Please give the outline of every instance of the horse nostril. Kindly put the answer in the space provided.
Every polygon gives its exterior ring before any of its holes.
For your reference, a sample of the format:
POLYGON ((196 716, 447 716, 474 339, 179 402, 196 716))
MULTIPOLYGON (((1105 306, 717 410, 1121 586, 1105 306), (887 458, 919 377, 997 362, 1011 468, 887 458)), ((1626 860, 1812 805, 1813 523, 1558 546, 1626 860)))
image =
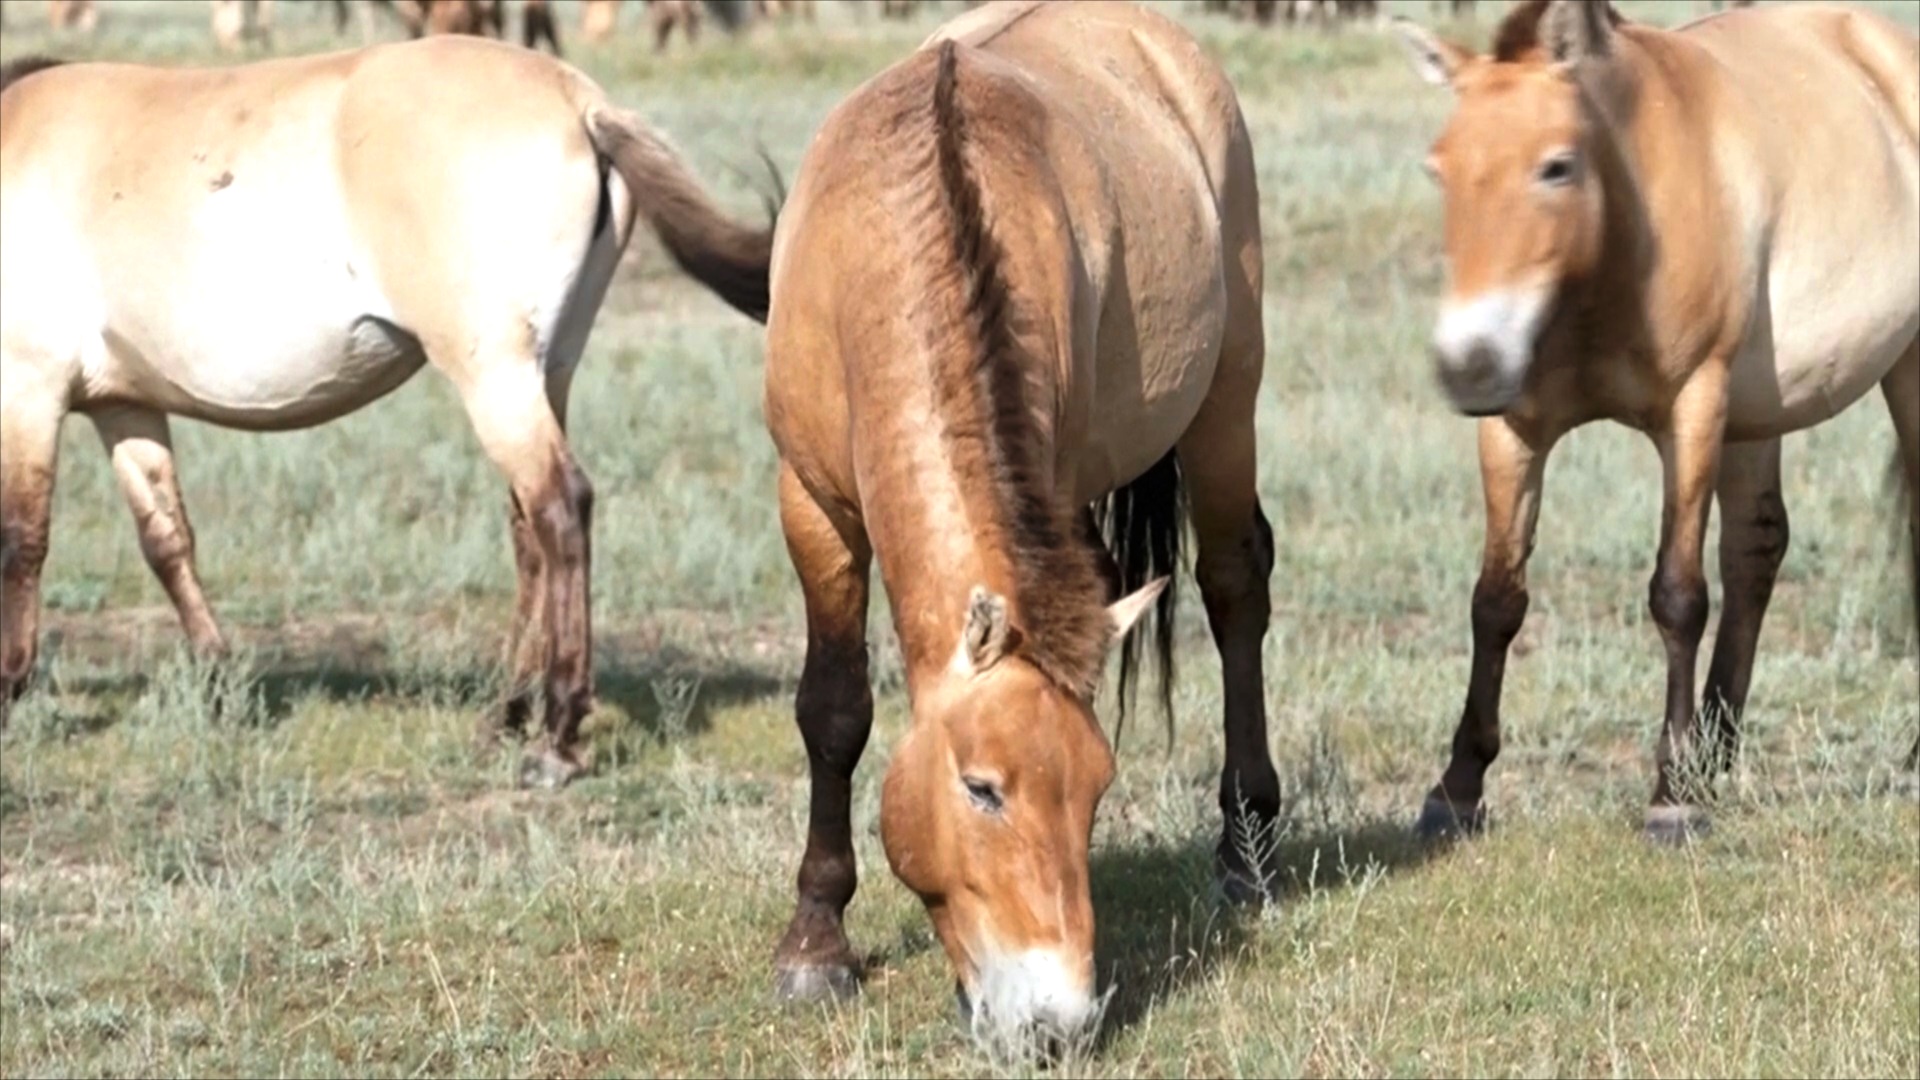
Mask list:
POLYGON ((1481 382, 1490 378, 1495 374, 1498 363, 1498 357, 1494 349, 1485 343, 1481 342, 1473 345, 1468 351, 1460 366, 1460 376, 1474 382, 1481 382))

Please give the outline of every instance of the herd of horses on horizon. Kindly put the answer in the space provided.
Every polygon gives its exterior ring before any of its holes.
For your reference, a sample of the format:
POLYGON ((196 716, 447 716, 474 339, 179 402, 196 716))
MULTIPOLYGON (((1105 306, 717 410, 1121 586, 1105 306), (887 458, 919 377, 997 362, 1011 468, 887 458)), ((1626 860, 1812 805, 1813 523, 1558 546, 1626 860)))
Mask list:
MULTIPOLYGON (((579 725, 594 708, 590 590, 594 489, 567 442, 571 382, 622 251, 643 222, 684 272, 765 331, 763 416, 779 460, 773 499, 804 605, 808 645, 793 705, 812 780, 794 912, 772 956, 777 988, 791 1000, 852 994, 862 973, 842 920, 856 887, 851 781, 872 729, 867 605, 876 564, 906 670, 912 724, 890 755, 881 792, 881 841, 894 876, 921 899, 982 1039, 1043 1050, 1087 1034, 1097 1018, 1088 848, 1115 757, 1093 708, 1109 657, 1119 652, 1119 709, 1149 659, 1170 710, 1176 596, 1186 547, 1223 678, 1218 878, 1229 898, 1257 903, 1272 886, 1262 854, 1238 841, 1274 828, 1282 795, 1268 743, 1263 653, 1278 532, 1261 509, 1255 413, 1270 348, 1287 355, 1289 331, 1263 304, 1269 278, 1252 139, 1228 75, 1178 22, 1137 3, 997 0, 963 10, 828 111, 765 224, 729 217, 667 141, 579 70, 536 51, 460 34, 220 68, 18 60, 0 70, 0 710, 32 683, 60 426, 74 413, 96 426, 152 567, 196 652, 218 658, 225 640, 202 591, 169 433, 170 415, 253 432, 311 427, 367 406, 430 366, 449 381, 505 485, 518 587, 509 636, 510 691, 479 720, 481 743, 522 740, 522 782, 559 788, 590 768, 579 725)), ((1452 95, 1446 125, 1429 147, 1407 147, 1441 191, 1445 280, 1427 353, 1446 406, 1477 423, 1486 535, 1470 606, 1472 662, 1450 758, 1417 818, 1421 837, 1455 838, 1483 828, 1508 652, 1529 607, 1528 572, 1548 455, 1568 431, 1601 420, 1640 430, 1659 452, 1664 507, 1647 599, 1668 672, 1644 834, 1677 843, 1705 832, 1715 779, 1734 762, 1762 623, 1789 538, 1780 439, 1823 423, 1879 388, 1891 416, 1907 532, 1920 543, 1920 36, 1870 9, 1807 2, 1722 12, 1663 29, 1586 0, 1523 0, 1507 10, 1483 53, 1401 18, 1392 23, 1417 75, 1452 95), (1695 671, 1709 615, 1704 540, 1717 502, 1724 605, 1703 693, 1695 671)))
MULTIPOLYGON (((345 34, 358 16, 363 42, 374 40, 377 15, 383 12, 415 38, 432 33, 458 33, 505 38, 509 20, 506 0, 310 0, 331 9, 337 34, 345 34)), ((636 0, 635 6, 645 7, 656 51, 665 49, 677 29, 690 44, 698 39, 703 20, 713 18, 728 31, 738 31, 747 19, 815 18, 819 0, 636 0)), ((1381 18, 1380 0, 1192 0, 1203 11, 1258 23, 1326 27, 1381 18)), ((271 45, 275 0, 208 0, 212 35, 219 48, 233 52, 253 43, 271 45)), ((550 0, 521 0, 521 43, 528 48, 544 47, 563 57, 559 28, 550 0)), ((622 0, 579 0, 579 32, 584 40, 597 44, 613 39, 624 7, 622 0)), ((98 0, 47 0, 48 23, 52 28, 92 34, 99 22, 98 0)), ((871 9, 883 18, 910 18, 922 5, 937 6, 942 0, 842 0, 858 9, 871 9)), ((1453 18, 1474 17, 1479 0, 1428 0, 1432 13, 1448 12, 1453 18)), ((1722 5, 1749 6, 1756 0, 1708 0, 1717 11, 1722 5)), ((969 8, 983 0, 958 0, 969 8)))

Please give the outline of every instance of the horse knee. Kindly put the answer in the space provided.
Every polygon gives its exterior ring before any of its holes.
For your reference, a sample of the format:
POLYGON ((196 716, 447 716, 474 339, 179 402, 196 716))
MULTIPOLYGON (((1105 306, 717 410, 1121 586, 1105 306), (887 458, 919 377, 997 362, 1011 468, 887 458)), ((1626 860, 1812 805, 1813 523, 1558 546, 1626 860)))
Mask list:
POLYGON ((1510 573, 1483 572, 1474 589, 1471 612, 1473 633, 1477 645, 1498 650, 1506 650, 1521 629, 1531 601, 1527 589, 1510 573))
POLYGON ((853 652, 837 652, 831 656, 809 656, 796 696, 796 712, 811 764, 817 768, 827 768, 842 776, 850 776, 863 753, 870 734, 872 710, 871 688, 867 676, 866 650, 862 648, 853 652))
POLYGON ((1697 643, 1703 634, 1708 616, 1709 603, 1707 585, 1702 575, 1686 575, 1675 571, 1663 563, 1651 578, 1649 586, 1649 610, 1656 624, 1666 637, 1673 641, 1697 643))
POLYGON ((1203 541, 1193 570, 1204 597, 1215 597, 1209 604, 1244 601, 1263 606, 1268 604, 1268 585, 1275 559, 1273 530, 1256 503, 1251 527, 1243 530, 1233 543, 1225 545, 1211 545, 1203 541))

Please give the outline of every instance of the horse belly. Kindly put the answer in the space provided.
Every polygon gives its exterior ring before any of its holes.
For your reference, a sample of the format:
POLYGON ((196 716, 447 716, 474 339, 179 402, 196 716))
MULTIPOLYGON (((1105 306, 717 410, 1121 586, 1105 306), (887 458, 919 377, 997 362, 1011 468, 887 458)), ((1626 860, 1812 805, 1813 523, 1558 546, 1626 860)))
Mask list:
POLYGON ((425 362, 418 339, 389 320, 385 303, 343 251, 304 259, 237 260, 215 273, 197 275, 161 295, 159 306, 108 297, 103 355, 111 369, 96 380, 106 386, 132 386, 167 411, 231 427, 255 430, 293 429, 323 423, 363 407, 406 382, 425 362))
POLYGON ((1729 394, 1728 437, 1738 440, 1775 437, 1814 426, 1846 410, 1880 383, 1920 332, 1920 268, 1910 239, 1882 253, 1871 243, 1850 249, 1860 256, 1827 274, 1812 266, 1776 268, 1763 331, 1754 334, 1734 363, 1729 394))
POLYGON ((1189 427, 1205 401, 1219 357, 1219 332, 1205 333, 1205 322, 1194 327, 1195 336, 1184 342, 1184 348, 1148 351, 1143 355, 1116 357, 1110 351, 1098 360, 1108 378, 1099 383, 1086 438, 1077 458, 1075 473, 1076 502, 1089 502, 1145 473, 1172 449, 1189 427), (1124 371, 1124 379, 1110 377, 1124 371))

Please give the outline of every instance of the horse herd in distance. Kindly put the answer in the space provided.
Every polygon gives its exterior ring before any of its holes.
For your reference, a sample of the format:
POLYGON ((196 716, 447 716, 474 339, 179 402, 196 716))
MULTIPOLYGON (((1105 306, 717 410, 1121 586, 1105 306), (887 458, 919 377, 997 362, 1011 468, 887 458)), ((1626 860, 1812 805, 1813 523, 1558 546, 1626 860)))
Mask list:
MULTIPOLYGON (((709 19, 729 33, 737 33, 752 21, 793 18, 813 22, 820 0, 596 0, 579 0, 577 34, 590 44, 603 44, 615 38, 625 9, 642 7, 657 50, 665 49, 676 29, 691 44, 709 19)), ((337 35, 346 35, 357 21, 363 42, 373 42, 383 19, 415 38, 435 33, 507 38, 510 15, 508 0, 279 0, 328 9, 337 35)), ((212 38, 225 51, 239 51, 251 46, 271 47, 277 0, 208 0, 212 38)), ((527 48, 545 47, 556 55, 564 55, 561 26, 550 0, 519 0, 520 42, 527 48)), ((46 0, 47 23, 53 30, 86 35, 94 33, 100 25, 103 0, 46 0)), ((907 19, 920 9, 939 6, 942 0, 839 0, 854 9, 889 19, 907 19)), ((9 11, 26 6, 27 0, 14 0, 0 5, 0 25, 4 25, 9 11)), ((961 0, 968 8, 984 0, 961 0)))
MULTIPOLYGON (((615 38, 624 6, 644 7, 656 51, 666 49, 676 30, 690 43, 697 42, 703 22, 710 19, 732 34, 753 20, 792 18, 813 21, 820 0, 635 0, 634 6, 619 0, 579 0, 578 34, 582 40, 599 45, 615 38)), ((293 0, 330 8, 337 33, 345 34, 358 16, 363 41, 372 41, 382 12, 414 38, 439 32, 505 38, 509 20, 507 0, 293 0)), ((1203 12, 1258 24, 1331 28, 1345 23, 1376 22, 1381 18, 1380 0, 1189 0, 1203 12)), ((212 39, 222 50, 237 51, 252 43, 271 43, 275 0, 209 0, 212 39)), ((521 0, 520 40, 528 49, 544 46, 557 55, 564 55, 560 27, 549 0, 521 0)), ((100 0, 46 0, 48 24, 57 29, 91 34, 98 25, 100 0)), ((907 19, 923 8, 938 8, 944 0, 839 0, 883 18, 907 19)), ((1479 8, 1478 0, 1428 0, 1431 13, 1471 19, 1479 8)), ((1712 9, 1751 6, 1758 0, 1698 0, 1712 9)), ((966 7, 976 7, 984 0, 956 0, 966 7)), ((0 15, 22 4, 0 4, 0 15)))
MULTIPOLYGON (((965 9, 828 110, 766 223, 732 219, 667 140, 578 69, 539 52, 463 33, 215 68, 20 58, 0 69, 0 587, 0 719, 34 679, 60 426, 76 413, 98 429, 148 559, 196 653, 219 658, 226 643, 202 588, 168 426, 173 415, 247 432, 312 427, 368 406, 428 367, 447 380, 507 490, 516 577, 509 689, 477 719, 483 746, 520 741, 522 783, 559 788, 593 768, 579 728, 595 707, 590 591, 594 492, 565 429, 572 380, 623 249, 643 222, 683 271, 765 332, 763 419, 779 460, 772 498, 805 610, 806 655, 793 706, 812 784, 792 917, 771 958, 778 993, 804 1001, 856 993, 862 972, 843 920, 856 888, 852 778, 872 733, 868 600, 876 568, 901 652, 912 719, 885 767, 879 832, 890 870, 923 902, 977 1034, 998 1044, 1055 1049, 1096 1026, 1090 838, 1116 760, 1092 705, 1115 652, 1122 715, 1143 662, 1156 659, 1166 709, 1184 549, 1218 657, 1224 738, 1215 875, 1228 898, 1257 903, 1273 886, 1257 846, 1280 817, 1262 661, 1276 551, 1289 540, 1261 507, 1256 416, 1270 341, 1284 354, 1289 327, 1267 321, 1268 273, 1252 136, 1230 78, 1188 30, 1156 10, 1119 0, 1001 0, 965 9)), ((1869 8, 1812 2, 1754 7, 1661 29, 1589 0, 1526 0, 1508 9, 1486 53, 1403 19, 1392 22, 1416 76, 1451 95, 1439 138, 1407 149, 1442 193, 1444 280, 1426 353, 1446 407, 1476 423, 1486 536, 1469 604, 1473 651, 1451 754, 1414 823, 1422 838, 1456 838, 1484 828, 1508 653, 1529 609, 1528 570, 1549 454, 1575 428, 1606 420, 1642 433, 1660 455, 1663 508, 1646 601, 1667 665, 1644 837, 1681 844, 1707 832, 1714 785, 1736 754, 1763 620, 1789 540, 1780 445, 1880 391, 1891 418, 1904 526, 1920 546, 1920 36, 1869 8), (1703 693, 1695 678, 1709 612, 1704 540, 1717 505, 1724 604, 1703 693)))

